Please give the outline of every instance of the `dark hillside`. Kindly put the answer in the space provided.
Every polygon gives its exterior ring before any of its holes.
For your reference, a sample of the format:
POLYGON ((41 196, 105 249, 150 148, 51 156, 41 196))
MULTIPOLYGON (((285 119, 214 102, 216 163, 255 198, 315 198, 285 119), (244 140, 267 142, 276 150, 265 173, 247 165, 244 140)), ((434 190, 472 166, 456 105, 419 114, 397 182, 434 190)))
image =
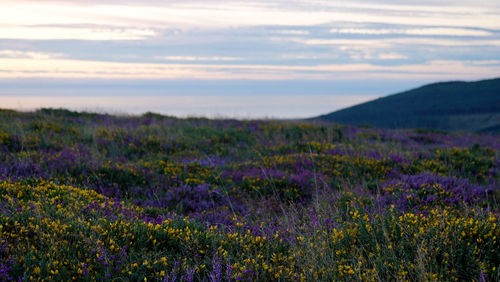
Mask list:
POLYGON ((500 125, 500 78, 473 82, 464 82, 458 81, 429 84, 421 87, 368 102, 318 117, 316 119, 354 125, 368 125, 381 128, 430 128, 455 131, 476 131, 497 132, 500 125))

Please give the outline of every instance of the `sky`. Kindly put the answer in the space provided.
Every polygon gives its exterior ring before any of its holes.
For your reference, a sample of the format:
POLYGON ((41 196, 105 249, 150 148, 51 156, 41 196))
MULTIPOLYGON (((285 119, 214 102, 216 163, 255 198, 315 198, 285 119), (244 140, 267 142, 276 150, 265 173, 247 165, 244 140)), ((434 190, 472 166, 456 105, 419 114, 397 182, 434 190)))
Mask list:
POLYGON ((40 107, 64 107, 73 109, 119 113, 139 113, 150 111, 179 116, 295 118, 314 116, 435 81, 487 79, 500 76, 500 1, 494 0, 393 0, 328 1, 320 0, 254 1, 182 0, 166 1, 140 0, 6 1, 0 2, 0 107, 29 110, 40 107))

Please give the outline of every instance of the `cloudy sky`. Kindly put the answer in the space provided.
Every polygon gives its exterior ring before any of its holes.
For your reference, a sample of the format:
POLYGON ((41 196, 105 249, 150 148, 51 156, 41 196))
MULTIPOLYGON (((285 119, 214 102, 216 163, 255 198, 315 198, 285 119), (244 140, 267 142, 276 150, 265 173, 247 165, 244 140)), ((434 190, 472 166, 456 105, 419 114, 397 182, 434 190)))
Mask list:
POLYGON ((500 0, 469 0, 400 0, 388 1, 374 0, 346 1, 298 0, 276 1, 182 1, 124 0, 93 1, 87 0, 63 1, 0 1, 0 107, 27 109, 45 106, 137 113, 148 110, 181 116, 190 115, 256 117, 305 117, 322 113, 431 82, 450 80, 473 80, 500 76, 500 0))

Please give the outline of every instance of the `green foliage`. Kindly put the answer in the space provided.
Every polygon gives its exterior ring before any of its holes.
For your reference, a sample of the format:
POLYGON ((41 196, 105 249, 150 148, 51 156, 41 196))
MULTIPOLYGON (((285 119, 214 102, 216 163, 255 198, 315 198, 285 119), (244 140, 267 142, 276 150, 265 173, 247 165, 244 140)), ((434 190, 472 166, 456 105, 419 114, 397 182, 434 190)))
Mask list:
POLYGON ((32 113, 0 111, 0 280, 27 280, 142 281, 146 280, 209 281, 249 280, 254 281, 373 281, 500 280, 500 231, 498 203, 500 196, 500 142, 497 136, 447 133, 436 130, 381 130, 302 121, 257 121, 215 120, 199 118, 181 119, 150 113, 139 116, 114 116, 73 112, 62 109, 43 109, 32 113))

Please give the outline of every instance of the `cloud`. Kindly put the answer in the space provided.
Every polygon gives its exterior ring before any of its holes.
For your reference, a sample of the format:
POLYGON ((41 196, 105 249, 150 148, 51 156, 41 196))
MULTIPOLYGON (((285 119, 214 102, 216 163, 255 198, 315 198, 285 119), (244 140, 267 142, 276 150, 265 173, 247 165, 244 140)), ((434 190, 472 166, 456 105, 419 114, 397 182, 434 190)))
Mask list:
POLYGON ((402 59, 406 59, 409 57, 407 56, 402 54, 394 53, 380 53, 382 54, 378 54, 377 58, 383 60, 393 60, 402 59))
POLYGON ((218 56, 213 57, 209 57, 189 56, 163 56, 165 57, 160 57, 158 58, 162 60, 173 61, 224 61, 222 62, 241 60, 241 58, 233 57, 216 57, 218 56))
POLYGON ((9 58, 26 58, 38 60, 39 59, 51 59, 61 57, 64 55, 60 53, 49 53, 33 52, 29 51, 9 50, 0 50, 0 58, 4 57, 9 58))
POLYGON ((233 2, 209 1, 198 2, 188 1, 170 1, 142 4, 138 1, 132 4, 120 4, 101 2, 94 4, 81 5, 77 2, 56 3, 47 1, 41 2, 8 1, 9 5, 2 5, 0 12, 0 24, 20 26, 27 26, 63 24, 94 24, 112 26, 134 26, 138 28, 178 28, 182 29, 197 28, 205 29, 218 28, 229 28, 247 26, 312 26, 337 22, 398 24, 463 28, 465 24, 469 27, 499 29, 500 25, 498 18, 499 10, 492 8, 482 8, 475 5, 463 6, 449 5, 449 6, 393 5, 354 4, 335 2, 329 4, 312 2, 312 5, 274 1, 233 2))
POLYGON ((291 35, 309 35, 310 33, 309 31, 305 30, 279 30, 272 32, 276 34, 291 35))
POLYGON ((34 78, 38 77, 57 78, 89 78, 112 79, 217 79, 230 80, 240 79, 259 80, 292 80, 296 79, 311 80, 323 80, 337 78, 383 77, 389 79, 407 79, 413 77, 424 77, 436 79, 440 78, 461 78, 468 79, 493 76, 500 74, 500 66, 493 65, 475 64, 474 61, 465 63, 460 61, 446 60, 436 60, 420 64, 388 65, 377 65, 365 63, 332 64, 310 65, 306 66, 284 65, 234 64, 170 64, 148 63, 132 63, 59 59, 42 59, 0 58, 0 78, 34 78))
POLYGON ((14 27, 4 27, 0 28, 0 39, 45 40, 63 40, 67 39, 76 40, 99 40, 103 41, 126 40, 140 40, 152 37, 156 35, 155 31, 151 29, 118 28, 93 28, 71 27, 14 27))
POLYGON ((455 36, 488 36, 493 35, 490 31, 472 29, 454 28, 424 28, 392 29, 388 29, 380 28, 376 29, 360 28, 334 28, 330 30, 331 33, 346 34, 374 35, 388 35, 393 34, 416 35, 455 36))
POLYGON ((416 38, 414 37, 409 37, 405 38, 402 37, 398 38, 387 38, 355 39, 293 39, 293 41, 310 45, 326 45, 349 46, 369 46, 373 48, 390 48, 395 46, 393 45, 406 45, 410 46, 423 45, 446 46, 500 46, 500 39, 467 40, 441 38, 421 37, 416 38))
POLYGON ((135 0, 117 1, 0 1, 0 51, 0 77, 21 78, 35 77, 121 79, 252 79, 259 80, 296 79, 327 80, 333 77, 381 77, 388 80, 406 78, 413 76, 439 79, 452 78, 471 78, 498 74, 498 66, 485 62, 498 60, 497 50, 500 45, 500 11, 494 1, 486 1, 485 5, 477 5, 472 2, 453 3, 448 0, 427 1, 424 6, 413 0, 383 3, 379 0, 363 0, 355 2, 316 0, 264 1, 229 2, 220 0, 194 1, 141 1, 135 0), (444 67, 437 60, 445 60, 444 67))
POLYGON ((500 65, 500 60, 479 60, 475 61, 464 61, 467 63, 474 65, 500 65))

